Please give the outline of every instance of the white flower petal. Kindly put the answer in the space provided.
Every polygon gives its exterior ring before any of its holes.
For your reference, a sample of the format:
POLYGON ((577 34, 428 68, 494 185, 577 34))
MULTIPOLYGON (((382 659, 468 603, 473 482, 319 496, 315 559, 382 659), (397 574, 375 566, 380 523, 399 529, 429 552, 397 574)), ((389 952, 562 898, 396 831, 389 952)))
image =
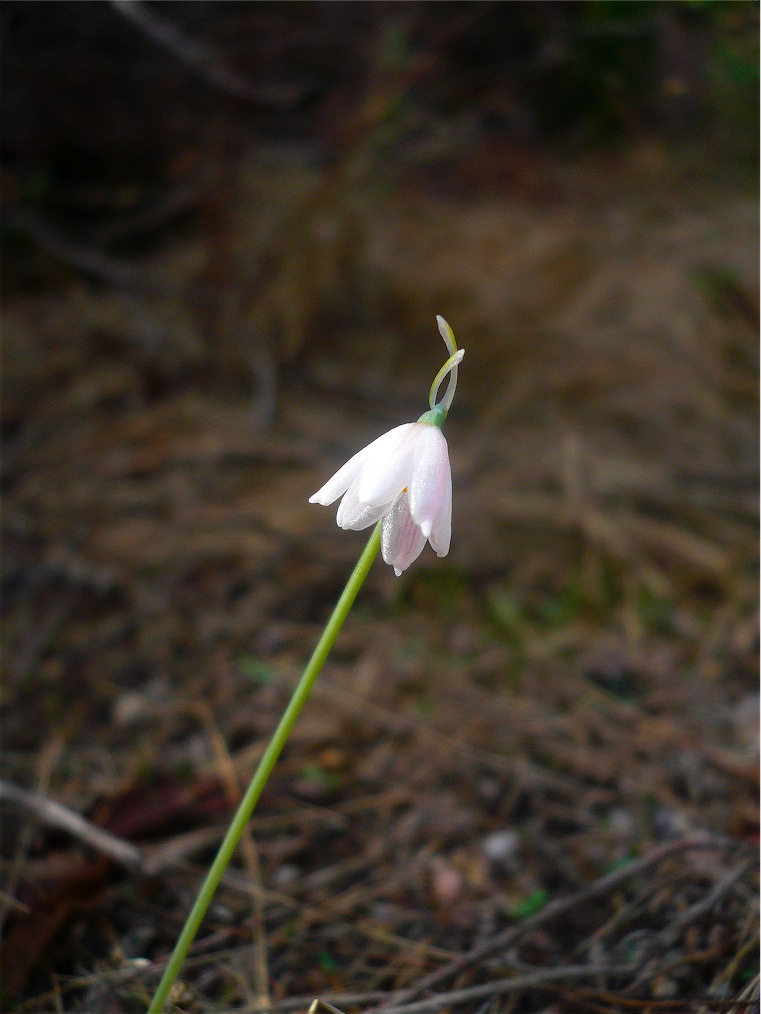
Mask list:
POLYGON ((426 541, 425 537, 413 520, 409 510, 409 497, 404 492, 390 511, 384 516, 381 533, 381 548, 384 561, 393 566, 397 577, 420 555, 426 541))
POLYGON ((364 462, 358 482, 358 497, 364 503, 370 505, 394 502, 402 490, 408 485, 417 438, 419 423, 410 423, 396 428, 374 442, 372 455, 364 462))
POLYGON ((368 459, 377 456, 385 460, 386 448, 390 454, 397 442, 413 424, 409 423, 398 426, 377 438, 350 458, 318 491, 309 498, 309 502, 328 506, 345 492, 363 470, 368 459))
POLYGON ((348 489, 339 505, 336 518, 338 526, 345 530, 362 530, 377 522, 391 507, 391 503, 379 505, 368 505, 360 501, 357 495, 358 479, 348 489))
POLYGON ((430 425, 422 424, 425 429, 416 442, 411 481, 409 488, 411 515, 428 539, 445 503, 448 492, 451 488, 451 473, 446 439, 438 427, 430 425))
POLYGON ((444 557, 448 554, 451 538, 452 492, 451 473, 450 475, 446 492, 429 538, 430 544, 439 557, 444 557))
POLYGON ((318 503, 324 506, 330 505, 339 497, 343 495, 355 479, 361 470, 372 444, 359 451, 342 466, 316 493, 309 497, 309 503, 318 503))

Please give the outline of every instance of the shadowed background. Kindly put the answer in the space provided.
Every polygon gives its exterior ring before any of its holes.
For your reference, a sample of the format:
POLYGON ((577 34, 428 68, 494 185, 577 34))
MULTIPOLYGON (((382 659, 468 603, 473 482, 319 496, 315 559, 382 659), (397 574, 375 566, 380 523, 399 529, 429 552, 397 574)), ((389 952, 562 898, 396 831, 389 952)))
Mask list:
MULTIPOLYGON (((455 484, 452 552, 441 562, 428 550, 402 579, 377 564, 257 812, 239 870, 222 889, 185 978, 183 1009, 255 1010, 259 1000, 320 993, 393 993, 658 844, 710 831, 719 851, 684 856, 616 898, 585 904, 523 937, 513 950, 451 974, 447 986, 470 986, 531 968, 634 961, 620 995, 730 999, 753 985, 755 898, 745 851, 757 838, 758 199, 757 6, 744 3, 5 4, 1 13, 3 57, 4 612, 3 778, 61 803, 144 850, 150 868, 126 878, 71 837, 11 809, 4 811, 4 989, 36 1010, 104 1011, 140 1010, 160 962, 178 931, 214 845, 366 536, 337 530, 333 513, 306 500, 345 459, 382 431, 419 416, 444 353, 434 316, 444 314, 467 353, 447 430, 455 484)), ((619 1009, 587 983, 495 999, 492 1011, 619 1009)))

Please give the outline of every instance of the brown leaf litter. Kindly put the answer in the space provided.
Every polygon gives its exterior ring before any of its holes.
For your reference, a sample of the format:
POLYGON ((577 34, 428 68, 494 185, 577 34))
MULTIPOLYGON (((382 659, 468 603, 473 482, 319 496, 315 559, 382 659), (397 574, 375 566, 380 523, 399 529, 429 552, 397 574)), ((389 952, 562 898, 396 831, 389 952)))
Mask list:
POLYGON ((257 145, 240 164, 224 222, 162 245, 143 259, 165 290, 93 288, 72 274, 6 298, 4 776, 133 843, 143 855, 142 871, 130 874, 16 810, 4 814, 4 865, 20 872, 5 910, 4 989, 23 1010, 142 1010, 228 819, 362 543, 306 499, 343 458, 388 427, 417 416, 440 359, 433 314, 443 311, 468 352, 448 429, 456 487, 453 550, 444 562, 427 556, 401 581, 377 564, 252 821, 243 862, 228 872, 183 970, 177 1010, 305 1010, 317 994, 345 1011, 487 1010, 491 1012, 752 1009, 757 941, 757 626, 756 199, 694 178, 645 145, 617 163, 599 158, 556 173, 550 195, 446 200, 404 185, 385 193, 359 175, 325 173, 257 145), (214 312, 185 298, 202 278, 214 312), (46 745, 61 742, 49 779, 44 776, 46 745))

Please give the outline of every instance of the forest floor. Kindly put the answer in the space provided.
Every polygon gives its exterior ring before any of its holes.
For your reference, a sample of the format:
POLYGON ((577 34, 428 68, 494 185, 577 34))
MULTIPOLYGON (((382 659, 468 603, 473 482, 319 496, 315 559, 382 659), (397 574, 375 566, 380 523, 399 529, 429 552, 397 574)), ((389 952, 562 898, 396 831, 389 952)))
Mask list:
MULTIPOLYGON (((448 431, 456 489, 453 552, 442 562, 427 552, 401 581, 377 564, 251 825, 252 846, 217 898, 184 976, 188 997, 225 997, 225 1010, 253 1009, 255 997, 367 992, 388 999, 440 968, 445 991, 573 966, 571 978, 542 986, 566 1010, 651 996, 720 1000, 741 993, 756 955, 754 851, 757 840, 756 531, 752 202, 664 198, 661 168, 652 194, 624 192, 576 205, 495 200, 457 205, 400 194, 352 210, 356 278, 367 272, 375 290, 356 296, 357 310, 287 356, 253 345, 250 395, 201 379, 190 316, 176 297, 64 284, 5 305, 7 410, 18 430, 6 444, 5 777, 59 802, 141 848, 145 868, 128 874, 57 829, 5 818, 8 895, 5 989, 30 989, 27 1010, 55 1009, 52 996, 85 995, 82 1010, 138 1010, 186 912, 204 865, 365 538, 337 530, 332 515, 306 500, 342 460, 378 433, 423 411, 427 384, 442 357, 432 315, 445 312, 467 353, 448 431), (601 986, 589 969, 607 964, 632 967, 601 986)), ((204 243, 197 237, 164 253, 154 275, 177 286, 204 243)), ((239 227, 271 177, 252 170, 235 221, 239 227)), ((291 249, 294 260, 326 270, 338 253, 291 249)), ((345 221, 303 240, 339 246, 345 221)), ((497 1009, 536 1010, 530 989, 497 1009)), ((299 309, 299 281, 291 305, 272 297, 273 314, 299 309)))
POLYGON ((276 144, 251 143, 227 175, 201 174, 173 190, 140 240, 116 253, 92 233, 68 240, 40 218, 16 215, 26 282, 8 268, 4 302, 4 509, 2 989, 22 1011, 143 1011, 234 808, 366 537, 346 532, 308 498, 344 460, 376 435, 425 411, 428 386, 444 357, 434 314, 444 314, 467 353, 447 430, 455 486, 452 552, 440 561, 428 549, 401 579, 377 562, 276 769, 198 936, 172 998, 178 1011, 304 1011, 318 995, 344 1012, 749 1012, 758 999, 758 408, 758 195, 698 156, 645 141, 560 164, 526 152, 482 150, 433 174, 411 162, 391 186, 367 179, 357 161, 327 170, 276 144), (67 830, 51 800, 91 824, 67 830), (470 187, 477 166, 510 166, 470 187), (107 844, 91 840, 92 825, 111 833, 107 844))

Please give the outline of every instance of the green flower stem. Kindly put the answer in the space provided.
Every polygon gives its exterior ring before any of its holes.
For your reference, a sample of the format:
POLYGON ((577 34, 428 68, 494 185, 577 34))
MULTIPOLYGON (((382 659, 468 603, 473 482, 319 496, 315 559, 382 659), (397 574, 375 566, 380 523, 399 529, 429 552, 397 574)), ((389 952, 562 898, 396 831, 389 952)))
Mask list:
POLYGON ((160 1014, 221 879, 233 855, 248 821, 301 710, 380 548, 380 535, 381 523, 379 522, 346 585, 263 756, 242 799, 199 892, 148 1010, 148 1014, 160 1014))

